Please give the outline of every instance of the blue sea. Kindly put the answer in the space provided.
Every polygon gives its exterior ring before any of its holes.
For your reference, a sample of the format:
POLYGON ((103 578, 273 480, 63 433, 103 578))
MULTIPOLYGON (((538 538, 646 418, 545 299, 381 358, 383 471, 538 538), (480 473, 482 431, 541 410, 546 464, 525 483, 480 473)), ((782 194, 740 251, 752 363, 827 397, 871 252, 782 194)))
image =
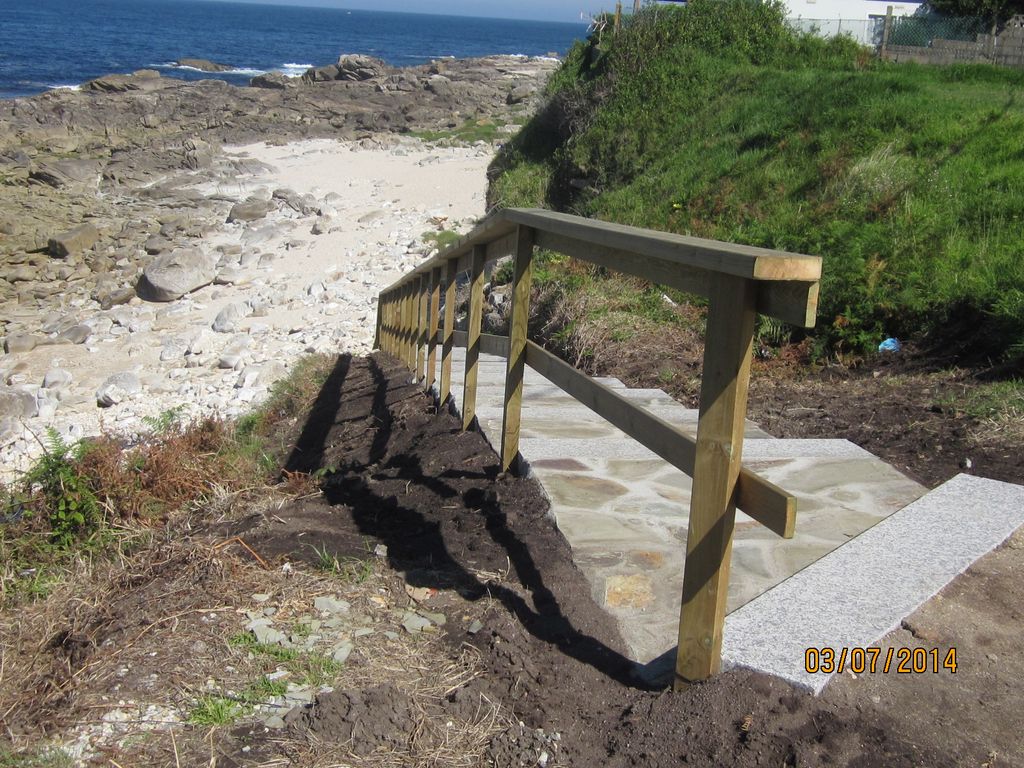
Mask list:
POLYGON ((296 76, 311 66, 334 63, 341 53, 367 53, 398 67, 418 64, 442 57, 471 57, 495 54, 561 55, 586 32, 586 25, 303 7, 188 0, 0 0, 0 98, 27 96, 60 87, 71 87, 104 74, 129 72, 144 68, 157 69, 164 75, 191 80, 217 77, 240 86, 262 72, 277 71, 296 76), (229 73, 211 74, 174 66, 175 60, 198 57, 234 67, 229 73))

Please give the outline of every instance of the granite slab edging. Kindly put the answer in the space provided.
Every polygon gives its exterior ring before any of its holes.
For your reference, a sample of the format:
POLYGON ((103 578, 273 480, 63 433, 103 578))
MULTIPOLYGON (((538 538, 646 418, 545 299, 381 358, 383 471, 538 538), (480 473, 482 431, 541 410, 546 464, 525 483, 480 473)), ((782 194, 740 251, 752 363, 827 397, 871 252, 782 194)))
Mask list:
POLYGON ((842 648, 867 647, 876 643, 982 556, 1001 544, 1024 523, 1024 486, 960 474, 728 615, 725 624, 722 656, 723 668, 746 667, 781 677, 819 695, 833 675, 805 671, 805 649, 831 647, 838 653, 842 648))

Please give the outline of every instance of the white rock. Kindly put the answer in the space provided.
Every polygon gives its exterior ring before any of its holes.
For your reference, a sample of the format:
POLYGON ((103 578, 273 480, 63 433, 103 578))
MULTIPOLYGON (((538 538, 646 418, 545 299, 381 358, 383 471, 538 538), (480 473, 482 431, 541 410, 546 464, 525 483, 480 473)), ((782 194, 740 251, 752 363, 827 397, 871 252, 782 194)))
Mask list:
POLYGON ((141 384, 136 374, 130 371, 126 371, 111 375, 100 387, 96 393, 97 404, 103 407, 109 407, 118 404, 132 395, 141 391, 141 384))
POLYGON ((105 408, 111 407, 122 402, 128 397, 128 393, 124 389, 117 385, 108 383, 103 385, 97 390, 96 394, 97 406, 105 408))
POLYGON ((53 389, 65 387, 71 384, 73 380, 72 374, 68 370, 57 368, 48 370, 44 377, 42 385, 44 389, 53 389))
POLYGON ((230 333, 235 331, 239 322, 246 317, 248 310, 247 306, 240 302, 234 302, 226 306, 220 311, 212 324, 212 329, 217 332, 222 333, 230 333))
POLYGON ((234 385, 235 389, 253 388, 257 385, 262 369, 258 366, 251 366, 244 369, 234 385))
POLYGON ((138 290, 141 297, 152 301, 172 301, 213 281, 216 274, 216 257, 194 248, 178 248, 168 253, 157 256, 146 265, 138 290))

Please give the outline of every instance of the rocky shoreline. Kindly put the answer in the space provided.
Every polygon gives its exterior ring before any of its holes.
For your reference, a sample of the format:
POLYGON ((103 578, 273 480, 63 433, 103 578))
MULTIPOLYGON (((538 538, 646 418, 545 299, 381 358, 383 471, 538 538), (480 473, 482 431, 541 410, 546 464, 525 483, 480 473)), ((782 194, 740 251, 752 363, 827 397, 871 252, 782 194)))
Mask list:
POLYGON ((466 125, 493 126, 497 140, 517 129, 556 63, 548 59, 509 57, 445 61, 399 70, 362 56, 342 56, 337 63, 283 83, 241 89, 216 80, 189 83, 146 72, 101 78, 75 90, 0 102, 0 320, 4 352, 0 359, 0 480, 8 482, 40 453, 50 427, 71 440, 107 429, 132 438, 148 431, 159 415, 172 410, 184 419, 202 415, 237 415, 262 398, 295 358, 309 351, 364 353, 372 343, 377 291, 432 252, 438 230, 469 227, 484 211, 485 169, 494 151, 491 143, 423 142, 414 133, 451 131, 466 125))

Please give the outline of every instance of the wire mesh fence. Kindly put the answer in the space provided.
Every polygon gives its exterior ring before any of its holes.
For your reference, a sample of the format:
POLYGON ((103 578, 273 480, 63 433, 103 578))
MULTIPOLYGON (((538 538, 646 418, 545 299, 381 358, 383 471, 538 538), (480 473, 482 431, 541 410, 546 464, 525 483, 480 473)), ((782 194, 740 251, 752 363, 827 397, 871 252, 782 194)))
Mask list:
POLYGON ((797 31, 829 38, 844 35, 863 45, 875 48, 879 55, 887 60, 939 64, 982 62, 1024 69, 1024 16, 1017 16, 994 26, 991 18, 977 17, 945 17, 930 15, 900 17, 896 16, 874 15, 864 19, 791 19, 787 22, 797 31))
POLYGON ((932 47, 935 41, 976 42, 979 35, 985 35, 991 31, 991 21, 976 17, 956 17, 913 16, 909 17, 894 17, 888 40, 888 45, 926 47, 932 47))

